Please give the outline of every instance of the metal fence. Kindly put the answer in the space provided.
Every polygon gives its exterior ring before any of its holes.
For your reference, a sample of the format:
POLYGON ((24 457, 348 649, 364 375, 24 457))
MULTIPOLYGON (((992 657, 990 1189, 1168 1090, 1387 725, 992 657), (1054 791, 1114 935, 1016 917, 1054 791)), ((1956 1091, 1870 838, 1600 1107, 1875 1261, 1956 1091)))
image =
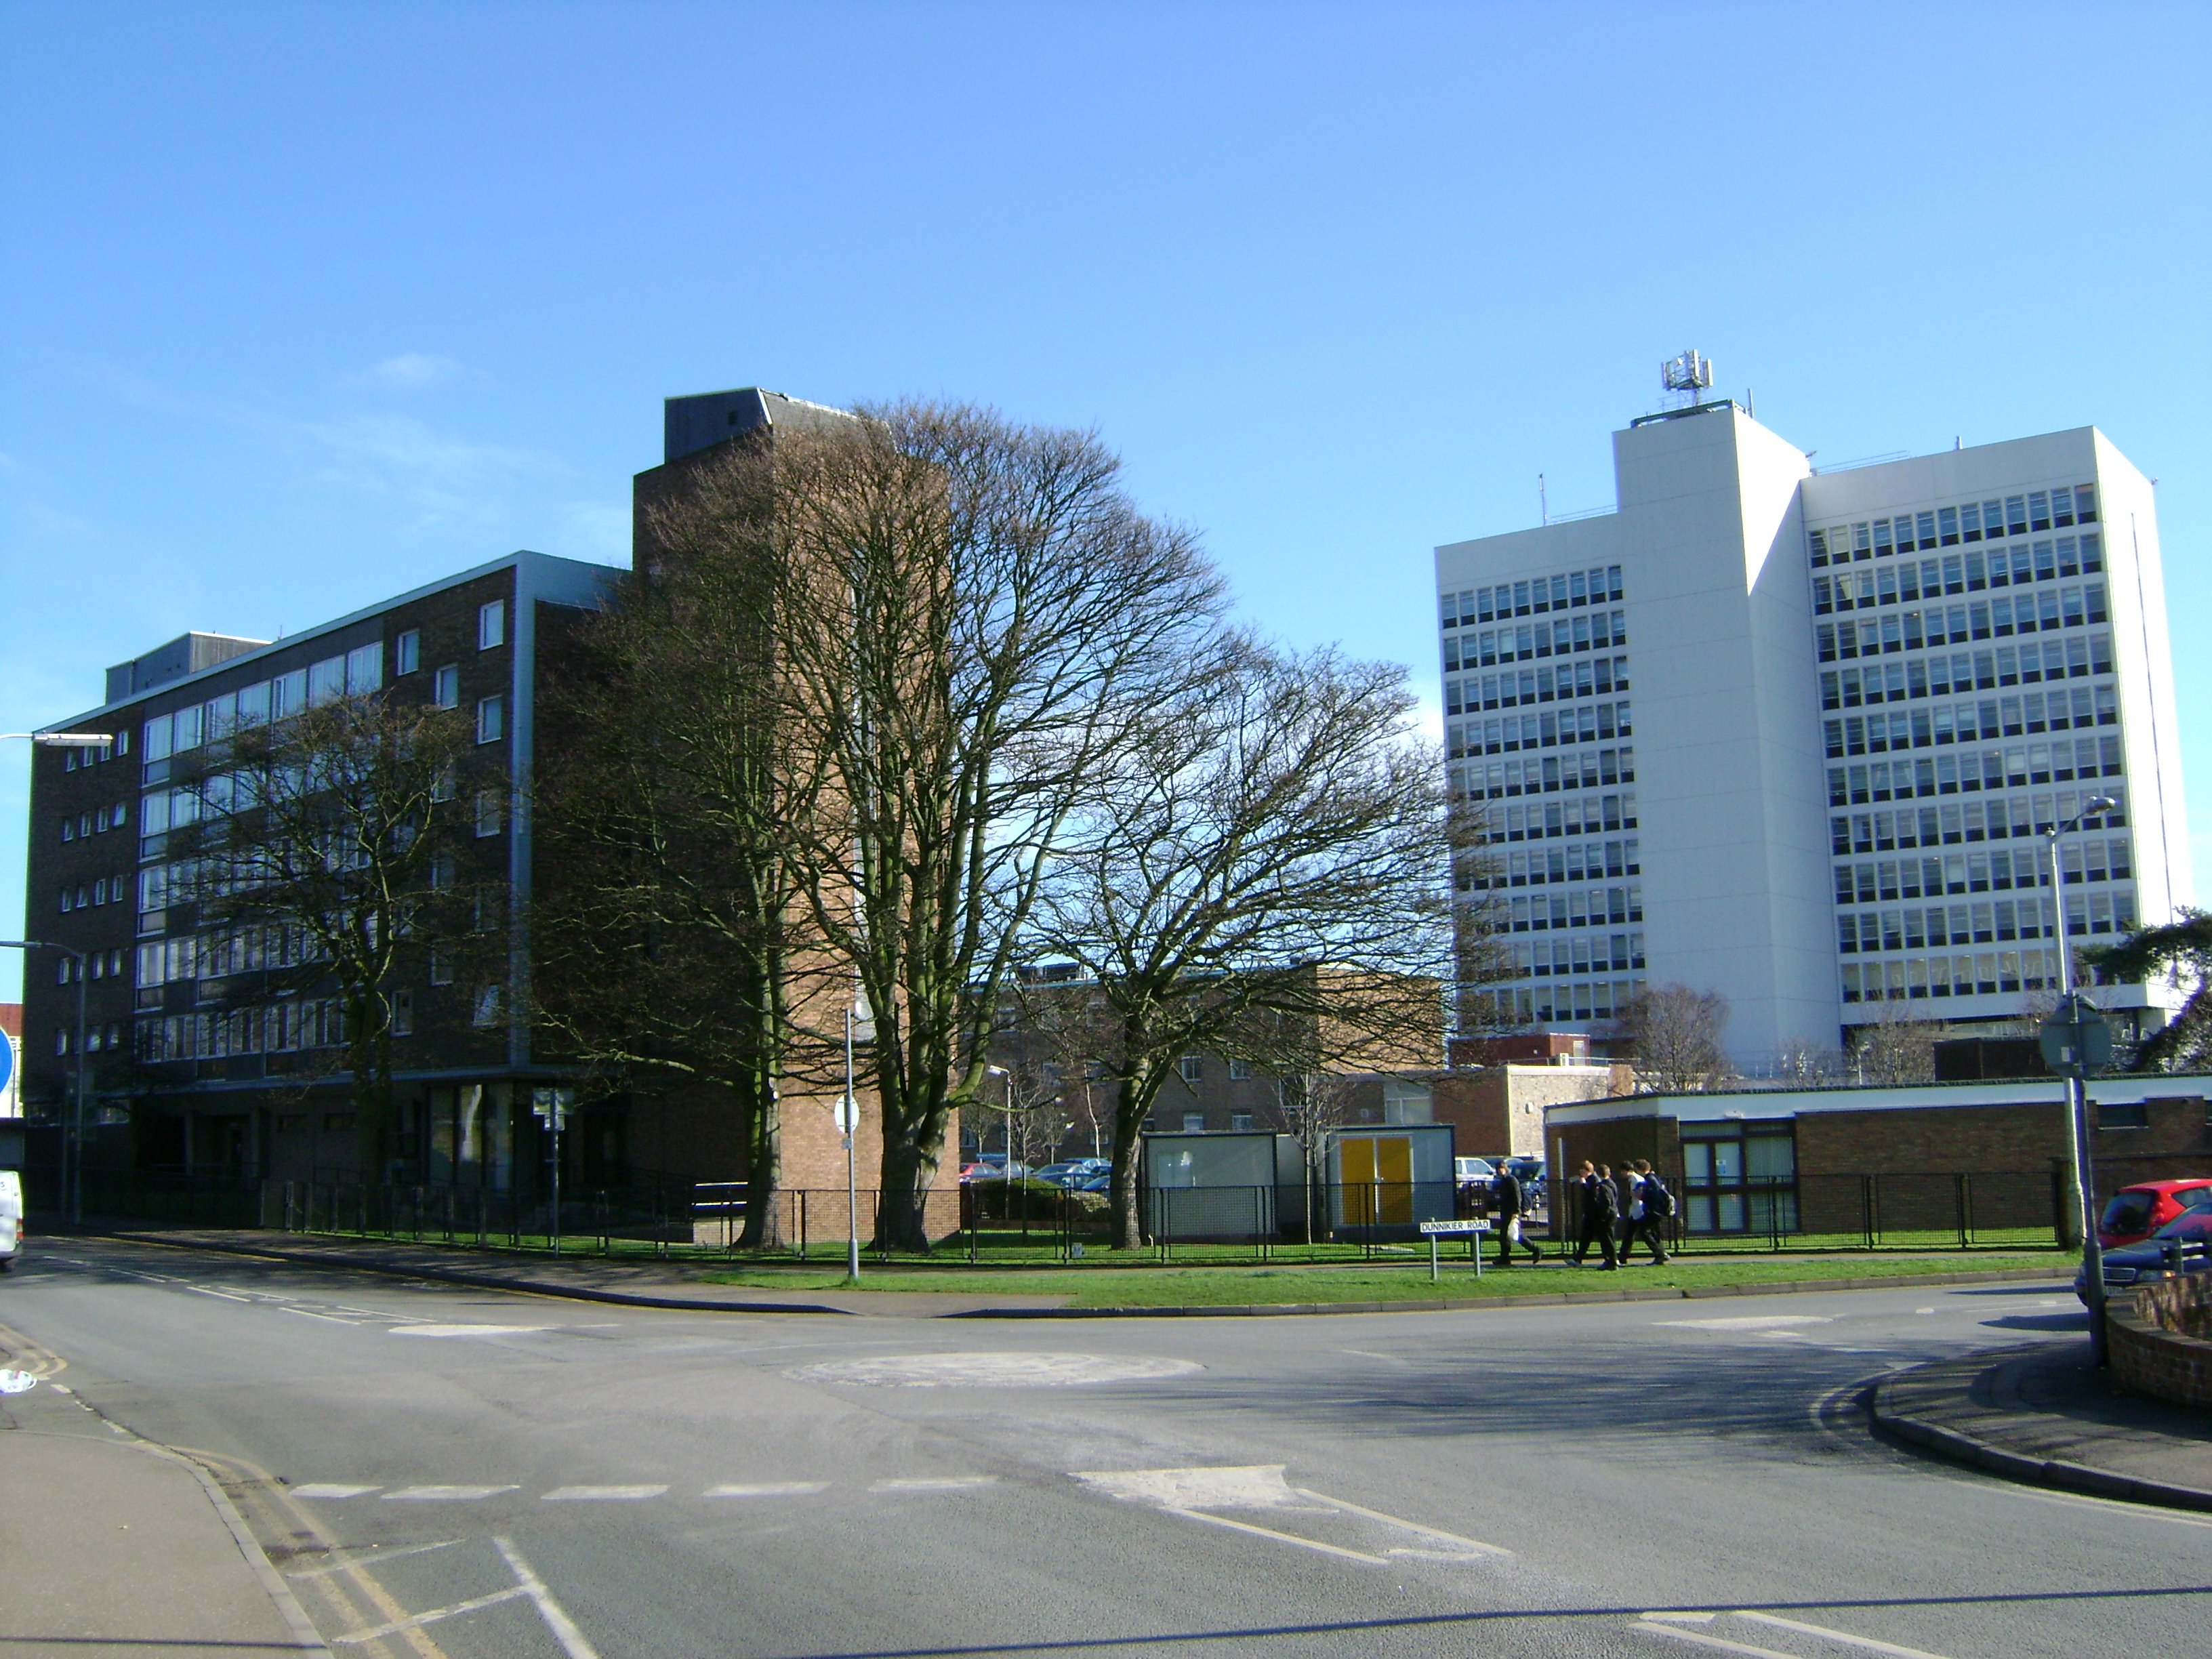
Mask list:
MULTIPOLYGON (((1829 1174, 1746 1180, 1723 1187, 1674 1186, 1676 1211, 1660 1228, 1669 1253, 1735 1253, 1747 1250, 1957 1249, 2065 1246, 2077 1242, 2070 1192, 2062 1170, 1829 1174)), ((1578 1196, 1571 1187, 1564 1194, 1553 1236, 1560 1243, 1575 1244, 1583 1232, 1578 1196)))

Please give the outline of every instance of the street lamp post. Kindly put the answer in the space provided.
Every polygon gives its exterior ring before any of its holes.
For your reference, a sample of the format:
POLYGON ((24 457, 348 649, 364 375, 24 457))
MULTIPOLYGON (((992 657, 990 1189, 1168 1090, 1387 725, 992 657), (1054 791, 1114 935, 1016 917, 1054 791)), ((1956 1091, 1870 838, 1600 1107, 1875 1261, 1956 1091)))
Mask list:
POLYGON ((2047 831, 2047 854, 2053 894, 2053 932, 2057 943, 2060 1007, 2052 1022, 2062 1039, 2056 1051, 2067 1090, 2070 1170, 2082 1233, 2082 1273, 2089 1313, 2093 1362, 2102 1366, 2106 1354, 2106 1297, 2101 1245, 2094 1206, 2093 1154, 2086 1090, 2087 1054, 2083 1034, 2091 1028, 2075 995, 2064 901, 2061 836, 2076 829, 2086 817, 2112 810, 2118 803, 2108 795, 2092 798, 2073 817, 2047 831))
POLYGON ((47 942, 33 940, 0 941, 0 948, 55 951, 71 961, 76 986, 76 1015, 74 1041, 73 1103, 69 1127, 64 1132, 63 1181, 68 1218, 71 1225, 81 1224, 82 1141, 88 1079, 85 1053, 87 957, 71 948, 47 942))
POLYGON ((847 1163, 848 1213, 848 1279, 857 1281, 860 1277, 860 1250, 857 1213, 856 1141, 859 1116, 855 1085, 854 1042, 872 1040, 873 1036, 872 1012, 862 988, 856 985, 846 1008, 844 1018, 844 1089, 839 1103, 838 1121, 847 1163))
MULTIPOLYGON (((0 948, 58 951, 73 961, 77 989, 72 1121, 64 1138, 64 1177, 68 1217, 72 1226, 82 1222, 82 1159, 88 1076, 85 1054, 87 957, 69 947, 43 941, 0 941, 0 948)), ((98 748, 112 744, 112 733, 88 732, 27 732, 0 734, 0 740, 27 740, 39 747, 98 748)))

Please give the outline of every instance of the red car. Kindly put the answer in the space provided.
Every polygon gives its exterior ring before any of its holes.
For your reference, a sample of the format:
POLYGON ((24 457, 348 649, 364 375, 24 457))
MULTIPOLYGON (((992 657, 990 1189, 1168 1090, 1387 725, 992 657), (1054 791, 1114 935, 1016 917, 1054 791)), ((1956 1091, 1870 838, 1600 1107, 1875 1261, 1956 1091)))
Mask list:
POLYGON ((2185 1212, 2212 1208, 2212 1177, 2202 1176, 2137 1183, 2120 1189, 2108 1202, 2099 1224, 2100 1243, 2107 1250, 2138 1243, 2185 1212))

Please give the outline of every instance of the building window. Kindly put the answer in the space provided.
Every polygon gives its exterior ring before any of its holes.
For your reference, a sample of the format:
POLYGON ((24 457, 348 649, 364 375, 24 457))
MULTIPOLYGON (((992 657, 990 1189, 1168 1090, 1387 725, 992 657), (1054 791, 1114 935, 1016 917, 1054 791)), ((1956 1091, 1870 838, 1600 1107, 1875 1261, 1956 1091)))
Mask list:
POLYGON ((330 1133, 347 1132, 353 1129, 355 1123, 355 1114, 349 1111, 327 1113, 324 1115, 323 1126, 325 1131, 330 1133))
POLYGON ((472 1024, 478 1028, 493 1027, 499 1023, 501 1006, 501 987, 495 983, 481 986, 478 989, 473 1005, 472 1024))
POLYGON ((1204 1114, 1198 1112, 1184 1113, 1182 1117, 1182 1133, 1203 1133, 1205 1127, 1204 1114))
POLYGON ((2097 1107, 2098 1127, 2101 1130, 2141 1129, 2148 1127, 2148 1109, 2145 1103, 2100 1103, 2097 1107))
POLYGON ((1228 1075, 1232 1081, 1242 1081, 1249 1080, 1253 1074, 1251 1063, 1248 1059, 1232 1058, 1228 1063, 1228 1075))
POLYGON ((498 790, 488 789, 477 793, 474 820, 475 835, 479 838, 488 838, 500 835, 504 828, 504 795, 498 790))
POLYGON ((1201 1082, 1203 1078, 1203 1063, 1201 1058, 1196 1055, 1185 1055, 1179 1060, 1179 1070, 1182 1079, 1187 1084, 1194 1085, 1201 1082))
POLYGON ((434 946, 429 952, 428 975, 428 982, 433 986, 445 986, 452 984, 454 977, 450 957, 445 948, 434 946))
POLYGON ((480 744, 499 742, 505 737, 505 701, 503 696, 495 696, 480 700, 477 706, 476 724, 476 741, 480 744))
POLYGON ((55 1034, 54 1053, 58 1056, 66 1056, 70 1052, 70 1031, 65 1028, 58 1028, 55 1034))
POLYGON ((394 678, 414 672, 419 669, 420 633, 416 629, 401 631, 395 638, 393 648, 394 678))
POLYGON ((393 1036, 406 1036, 413 1035, 414 1008, 412 990, 406 988, 393 991, 391 1006, 391 1031, 393 1036))
POLYGON ((1232 1131, 1249 1132, 1254 1129, 1254 1121, 1253 1115, 1249 1113, 1232 1113, 1231 1119, 1231 1127, 1232 1131))
POLYGON ((1683 1126, 1684 1224, 1692 1233, 1778 1233, 1797 1231, 1797 1201, 1793 1121, 1780 1121, 1683 1126))
POLYGON ((506 643, 506 607, 504 600, 494 600, 479 606, 477 622, 477 646, 479 650, 495 648, 506 643))
POLYGON ((432 675, 432 702, 434 707, 444 708, 457 708, 459 700, 459 672, 456 665, 447 665, 436 669, 432 675))

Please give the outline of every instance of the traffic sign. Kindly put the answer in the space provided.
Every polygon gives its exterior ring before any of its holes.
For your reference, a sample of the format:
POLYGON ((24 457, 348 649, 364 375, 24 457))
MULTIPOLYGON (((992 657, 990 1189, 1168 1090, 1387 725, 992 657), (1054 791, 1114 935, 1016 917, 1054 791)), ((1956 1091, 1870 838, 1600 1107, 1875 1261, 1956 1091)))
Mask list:
POLYGON ((14 1039, 0 1033, 0 1097, 4 1097, 15 1069, 15 1059, 14 1039))
POLYGON ((1425 1235, 1462 1235, 1491 1231, 1489 1220, 1478 1218, 1468 1220, 1438 1220, 1425 1221, 1419 1224, 1419 1231, 1425 1235))
POLYGON ((2112 1040, 2110 1025, 2094 1005, 2077 994, 2064 999, 2039 1030, 2039 1043, 2045 1062, 2055 1073, 2098 1071, 2112 1064, 2112 1040))
POLYGON ((850 1135, 857 1130, 859 1112, 855 1097, 849 1092, 842 1094, 832 1103, 833 1118, 841 1134, 850 1135))

